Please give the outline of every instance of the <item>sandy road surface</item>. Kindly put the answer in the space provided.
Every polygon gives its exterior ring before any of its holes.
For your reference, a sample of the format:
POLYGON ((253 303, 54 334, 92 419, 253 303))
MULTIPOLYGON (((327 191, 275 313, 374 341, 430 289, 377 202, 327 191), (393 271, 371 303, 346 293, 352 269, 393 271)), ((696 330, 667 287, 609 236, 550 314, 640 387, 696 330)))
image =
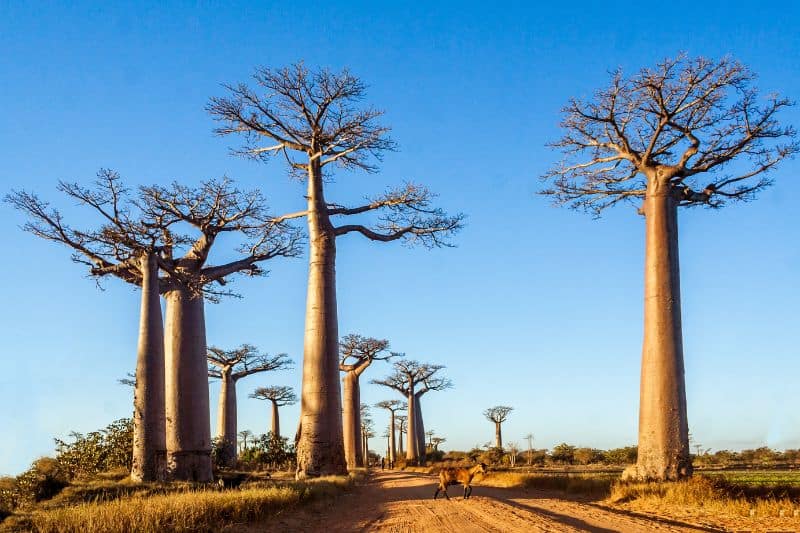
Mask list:
POLYGON ((393 471, 375 474, 369 484, 331 502, 315 504, 300 511, 273 518, 266 522, 234 530, 247 532, 264 531, 311 531, 331 532, 354 531, 419 532, 547 532, 676 532, 719 531, 676 521, 661 521, 596 507, 590 503, 562 499, 556 493, 486 487, 475 484, 470 500, 461 500, 461 487, 450 487, 451 500, 432 499, 436 481, 434 476, 393 471))

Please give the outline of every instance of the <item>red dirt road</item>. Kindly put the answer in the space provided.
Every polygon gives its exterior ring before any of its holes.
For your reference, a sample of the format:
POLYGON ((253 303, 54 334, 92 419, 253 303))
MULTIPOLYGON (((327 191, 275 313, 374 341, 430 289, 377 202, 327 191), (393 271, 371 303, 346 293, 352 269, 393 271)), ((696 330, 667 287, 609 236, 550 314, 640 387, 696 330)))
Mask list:
POLYGON ((463 500, 461 487, 450 487, 450 501, 443 498, 433 501, 436 479, 430 475, 393 471, 376 473, 366 485, 331 502, 319 503, 283 516, 273 517, 267 522, 236 530, 241 531, 273 531, 340 532, 349 531, 420 532, 504 532, 692 532, 721 530, 670 520, 660 520, 600 507, 587 502, 564 499, 558 494, 543 491, 487 487, 475 484, 471 499, 463 500))

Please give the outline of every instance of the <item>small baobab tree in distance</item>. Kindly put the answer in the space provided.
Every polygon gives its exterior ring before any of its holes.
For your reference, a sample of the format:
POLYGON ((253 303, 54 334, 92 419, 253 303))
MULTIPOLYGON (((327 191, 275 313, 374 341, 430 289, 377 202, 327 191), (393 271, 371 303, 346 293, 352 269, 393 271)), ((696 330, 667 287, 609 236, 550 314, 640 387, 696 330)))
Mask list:
POLYGON ((516 460, 519 453, 519 445, 515 442, 511 442, 506 446, 508 447, 509 459, 510 465, 512 468, 516 466, 516 460))
POLYGON ((362 454, 364 458, 364 466, 369 468, 369 438, 374 437, 374 424, 371 415, 369 406, 366 404, 361 404, 359 409, 360 413, 360 427, 362 454))
POLYGON ((398 435, 397 436, 397 457, 402 457, 405 455, 404 452, 403 441, 406 430, 407 419, 407 415, 396 414, 394 418, 397 424, 398 435))
POLYGON ((390 421, 388 427, 388 431, 389 435, 388 448, 389 453, 388 458, 392 463, 396 461, 397 455, 396 438, 395 440, 396 430, 396 422, 397 412, 405 409, 405 405, 400 400, 385 400, 375 404, 375 407, 388 410, 390 414, 390 421))
POLYGON ((495 424, 495 447, 503 449, 501 425, 507 418, 509 414, 514 408, 507 406, 495 406, 485 410, 483 414, 487 419, 495 424))
POLYGON ((272 413, 271 424, 271 431, 274 437, 280 437, 279 407, 297 403, 298 399, 292 388, 287 386, 271 386, 267 387, 260 387, 254 390, 250 397, 251 398, 270 401, 272 413))
POLYGON ((213 346, 208 348, 207 359, 209 365, 208 370, 208 376, 221 381, 218 409, 217 436, 221 443, 221 454, 220 461, 223 467, 236 467, 237 406, 236 393, 236 385, 240 379, 258 373, 289 368, 293 364, 286 354, 269 355, 259 353, 256 347, 244 343, 241 347, 231 350, 225 350, 213 346))
POLYGON ((446 438, 437 436, 433 436, 431 439, 431 444, 433 448, 433 451, 439 451, 439 447, 442 443, 446 442, 446 438))
POLYGON ((533 453, 533 449, 532 445, 534 436, 531 432, 524 437, 528 442, 527 457, 527 462, 528 466, 532 465, 533 453))
POLYGON ((244 430, 240 432, 239 431, 238 436, 240 440, 240 450, 243 451, 247 449, 248 439, 254 436, 253 435, 252 431, 248 430, 244 430))
POLYGON ((388 352, 389 342, 385 340, 370 338, 354 334, 349 334, 340 341, 340 359, 339 368, 344 374, 342 379, 343 385, 343 407, 342 411, 343 425, 343 439, 346 462, 349 469, 364 466, 364 458, 361 452, 360 417, 360 376, 375 360, 386 360, 395 355, 388 352))
POLYGON ((382 380, 372 380, 371 383, 381 385, 392 389, 404 395, 407 399, 407 437, 406 460, 408 464, 414 465, 420 462, 424 464, 425 458, 425 436, 420 405, 420 397, 432 390, 443 390, 453 386, 449 379, 434 376, 445 367, 441 365, 423 364, 416 361, 403 359, 393 363, 394 372, 382 380))
POLYGON ((375 172, 383 153, 394 148, 388 128, 379 122, 382 112, 362 104, 366 91, 365 84, 346 70, 337 73, 324 69, 311 71, 301 64, 279 69, 260 68, 254 73, 255 89, 243 84, 228 86, 229 96, 211 99, 208 110, 222 124, 216 131, 219 135, 244 134, 245 144, 240 154, 265 160, 273 156, 285 158, 291 173, 305 180, 307 209, 297 215, 306 215, 310 248, 304 350, 300 432, 297 450, 297 477, 346 473, 342 433, 341 399, 338 372, 338 327, 335 272, 336 238, 353 233, 378 242, 401 240, 430 247, 446 246, 448 237, 462 227, 463 215, 449 216, 442 210, 431 205, 434 196, 426 187, 411 183, 366 200, 363 205, 349 207, 331 202, 325 196, 325 184, 335 168, 375 172), (362 223, 336 223, 341 219, 360 215, 378 217, 362 223))
POLYGON ((640 391, 639 442, 637 464, 626 471, 625 478, 671 480, 687 477, 693 473, 689 450, 681 319, 677 208, 701 206, 718 209, 729 202, 749 200, 772 183, 768 175, 780 162, 800 151, 794 128, 780 125, 777 115, 792 102, 775 94, 762 99, 753 84, 755 76, 747 67, 729 57, 718 60, 677 56, 625 78, 620 70, 612 74, 611 84, 587 101, 573 99, 563 110, 564 136, 553 145, 564 153, 564 159, 542 178, 551 183, 542 193, 551 196, 556 203, 598 214, 621 202, 634 202, 645 219, 645 260, 644 331, 640 391))

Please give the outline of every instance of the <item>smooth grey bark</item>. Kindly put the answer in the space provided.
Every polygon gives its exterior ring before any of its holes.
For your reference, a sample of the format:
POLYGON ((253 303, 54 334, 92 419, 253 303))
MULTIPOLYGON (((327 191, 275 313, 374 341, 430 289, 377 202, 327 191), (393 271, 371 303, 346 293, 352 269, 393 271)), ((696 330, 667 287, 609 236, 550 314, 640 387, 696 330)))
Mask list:
POLYGON ((416 397, 412 385, 409 389, 407 401, 408 405, 408 410, 406 428, 407 441, 406 454, 406 460, 409 465, 416 465, 419 458, 419 448, 417 434, 417 420, 416 397))
POLYGON ((343 438, 345 458, 348 470, 364 466, 364 458, 361 428, 361 410, 359 376, 353 371, 345 373, 342 379, 343 385, 343 407, 342 411, 343 423, 343 438))
POLYGON ((308 191, 309 269, 304 345, 303 374, 301 400, 301 431, 297 449, 297 478, 326 475, 342 475, 347 473, 342 431, 341 388, 339 382, 339 344, 335 270, 336 248, 334 228, 330 222, 323 193, 323 181, 319 158, 311 160, 308 166, 308 191))
POLYGON ((415 426, 419 464, 421 465, 425 465, 427 460, 424 423, 421 407, 421 397, 425 392, 417 392, 415 395, 415 400, 414 405, 416 420, 415 426))
POLYGON ((166 475, 165 398, 164 335, 160 299, 157 257, 150 253, 146 253, 141 256, 142 290, 134 401, 134 429, 131 479, 142 482, 163 481, 166 475))
POLYGON ((271 402, 272 406, 272 411, 271 430, 272 434, 276 437, 280 437, 280 433, 279 410, 278 405, 276 401, 272 400, 271 402))
POLYGON ((390 422, 389 445, 389 459, 391 463, 395 462, 397 454, 396 446, 395 433, 396 424, 395 423, 395 410, 390 410, 390 422))
POLYGON ((679 202, 677 190, 651 175, 643 208, 646 226, 644 324, 640 394, 639 437, 637 464, 625 470, 625 478, 665 480, 681 479, 691 475, 692 469, 689 445, 681 323, 677 209, 679 202))
POLYGON ((503 449, 502 439, 501 426, 501 422, 495 422, 495 447, 503 449))
POLYGON ((177 288, 167 292, 165 340, 166 370, 166 428, 168 477, 172 479, 205 482, 212 481, 210 413, 206 357, 207 353, 203 299, 201 295, 195 295, 185 288, 177 288))
POLYGON ((232 369, 228 368, 221 371, 221 385, 219 397, 217 428, 217 437, 222 448, 220 459, 222 467, 234 468, 237 464, 236 437, 238 435, 237 426, 237 414, 236 381, 232 376, 232 369))

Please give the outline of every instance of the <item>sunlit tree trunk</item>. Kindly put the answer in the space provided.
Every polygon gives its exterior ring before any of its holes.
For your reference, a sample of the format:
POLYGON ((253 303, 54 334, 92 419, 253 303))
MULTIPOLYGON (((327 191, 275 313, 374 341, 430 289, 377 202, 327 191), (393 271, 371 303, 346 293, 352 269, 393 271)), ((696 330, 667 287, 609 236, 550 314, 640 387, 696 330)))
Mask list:
POLYGON ((403 447, 403 443, 404 433, 403 431, 399 431, 398 434, 398 438, 397 442, 398 448, 397 456, 402 458, 405 454, 403 447))
POLYGON ((406 428, 407 442, 406 459, 410 466, 416 465, 419 458, 419 449, 417 435, 416 397, 412 388, 409 392, 407 401, 408 405, 408 410, 406 428))
POLYGON ((390 410, 389 447, 389 460, 392 464, 396 459, 397 449, 396 451, 395 430, 396 427, 395 422, 395 414, 394 410, 390 410))
POLYGON ((222 446, 221 455, 221 462, 223 466, 231 468, 236 466, 236 448, 237 420, 236 380, 231 377, 231 369, 221 371, 221 386, 219 399, 218 412, 217 437, 220 441, 222 446))
POLYGON ((303 375, 301 402, 301 431, 297 451, 297 477, 346 474, 347 468, 344 453, 342 432, 341 395, 339 380, 338 324, 335 282, 335 234, 329 219, 322 189, 322 176, 318 157, 310 162, 308 180, 309 271, 304 346, 303 375))
POLYGON ((674 480, 690 476, 692 471, 689 449, 681 322, 677 215, 678 200, 674 190, 670 190, 668 185, 651 178, 643 208, 646 222, 644 338, 642 356, 638 455, 637 464, 625 476, 641 479, 674 480))
POLYGON ((211 447, 209 405, 209 390, 207 376, 205 323, 203 297, 192 295, 187 289, 180 288, 167 292, 166 297, 167 305, 165 335, 166 379, 167 464, 169 477, 178 480, 207 482, 212 480, 211 447))
POLYGON ((504 447, 503 446, 502 441, 501 424, 500 422, 495 422, 496 429, 495 434, 495 447, 500 448, 504 447))
POLYGON ((355 372, 346 372, 342 378, 343 386, 343 409, 342 413, 343 421, 343 436, 345 456, 348 470, 364 466, 364 459, 361 435, 360 398, 360 390, 358 377, 355 372))
POLYGON ((279 407, 276 401, 272 401, 272 417, 271 430, 272 434, 276 437, 280 437, 279 407))
POLYGON ((424 424, 421 407, 421 395, 417 394, 415 398, 414 406, 416 421, 415 427, 419 462, 421 465, 425 465, 427 459, 424 424))
POLYGON ((164 480, 166 473, 165 401, 164 352, 164 335, 159 290, 158 267, 156 256, 145 253, 141 258, 142 290, 134 404, 134 430, 132 468, 131 476, 134 481, 155 481, 164 480))

